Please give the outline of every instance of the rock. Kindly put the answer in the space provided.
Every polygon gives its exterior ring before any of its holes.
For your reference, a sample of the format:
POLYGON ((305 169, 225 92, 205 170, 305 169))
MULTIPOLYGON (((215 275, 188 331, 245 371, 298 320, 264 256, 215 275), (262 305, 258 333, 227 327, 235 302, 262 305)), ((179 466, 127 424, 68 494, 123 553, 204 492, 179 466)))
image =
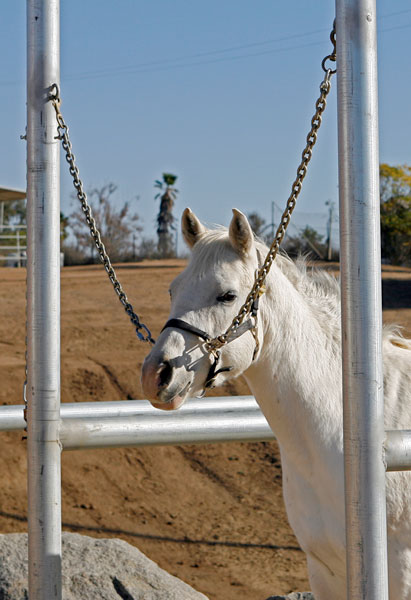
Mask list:
POLYGON ((314 597, 311 592, 304 592, 302 593, 296 592, 290 594, 286 596, 271 596, 266 600, 315 600, 314 597))
MULTIPOLYGON (((206 596, 196 591, 188 585, 165 571, 133 546, 119 539, 98 539, 72 533, 63 533, 62 539, 63 557, 63 600, 76 600, 80 599, 99 600, 207 600, 206 596)), ((27 534, 0 534, 0 600, 28 600, 28 587, 27 534)))

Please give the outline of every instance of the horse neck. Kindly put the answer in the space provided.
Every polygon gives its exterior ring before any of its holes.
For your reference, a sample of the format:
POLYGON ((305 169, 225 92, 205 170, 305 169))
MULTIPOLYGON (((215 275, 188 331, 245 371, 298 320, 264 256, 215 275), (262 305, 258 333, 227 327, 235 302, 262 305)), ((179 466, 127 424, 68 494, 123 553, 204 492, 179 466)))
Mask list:
MULTIPOLYGON (((254 394, 280 443, 293 443, 293 439, 308 436, 324 437, 324 442, 335 435, 340 437, 342 413, 341 400, 341 370, 339 320, 338 314, 330 310, 330 315, 320 313, 312 299, 299 289, 295 268, 291 264, 292 278, 287 277, 287 266, 285 262, 280 270, 275 264, 270 274, 266 293, 261 304, 260 326, 263 330, 264 337, 260 357, 245 375, 254 394)), ((299 277, 308 277, 302 273, 299 277)))

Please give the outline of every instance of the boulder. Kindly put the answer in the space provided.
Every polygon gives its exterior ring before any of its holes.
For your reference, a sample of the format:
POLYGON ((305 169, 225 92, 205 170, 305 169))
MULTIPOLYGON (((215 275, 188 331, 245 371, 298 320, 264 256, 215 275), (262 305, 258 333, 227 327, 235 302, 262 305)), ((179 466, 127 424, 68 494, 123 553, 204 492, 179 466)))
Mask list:
MULTIPOLYGON (((76 600, 80 599, 99 600, 207 600, 206 596, 196 591, 188 585, 165 571, 136 548, 119 539, 98 539, 73 533, 63 533, 62 539, 63 557, 62 564, 63 600, 76 600)), ((27 534, 0 534, 0 600, 28 600, 28 587, 27 534)))

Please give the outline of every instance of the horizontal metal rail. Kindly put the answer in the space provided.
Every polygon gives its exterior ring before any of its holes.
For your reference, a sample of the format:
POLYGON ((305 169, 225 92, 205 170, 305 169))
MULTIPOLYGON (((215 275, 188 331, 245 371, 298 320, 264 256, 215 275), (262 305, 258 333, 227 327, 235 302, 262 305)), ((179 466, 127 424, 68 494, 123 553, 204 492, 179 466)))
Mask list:
MULTIPOLYGON (((65 403, 61 404, 61 418, 60 433, 63 449, 68 450, 92 448, 162 445, 175 445, 189 443, 208 443, 238 441, 266 441, 276 439, 253 396, 239 396, 237 397, 215 397, 204 399, 191 399, 177 411, 164 412, 154 408, 147 400, 135 400, 129 401, 65 403)), ((386 431, 385 457, 387 472, 411 470, 411 430, 386 431)), ((23 405, 0 406, 0 431, 24 430, 26 426, 23 405)))
POLYGON ((97 418, 67 419, 62 420, 60 430, 60 441, 64 450, 90 449, 97 448, 134 446, 173 445, 201 443, 209 443, 237 441, 261 441, 275 439, 273 434, 265 418, 260 411, 256 410, 234 412, 193 412, 184 414, 168 413, 143 414, 139 416, 117 417, 106 419, 97 418))
MULTIPOLYGON (((137 417, 148 414, 158 417, 165 416, 170 416, 171 412, 164 412, 154 408, 148 400, 131 400, 130 401, 62 403, 60 414, 62 419, 81 419, 86 418, 103 419, 117 417, 137 417)), ((215 397, 204 399, 191 399, 180 408, 176 414, 180 415, 194 412, 198 414, 206 412, 217 412, 221 414, 228 412, 238 412, 254 410, 259 411, 259 407, 253 396, 238 396, 234 397, 215 397)), ((24 418, 24 405, 8 405, 0 407, 0 431, 23 430, 26 425, 24 418)))
POLYGON ((386 436, 385 447, 385 454, 386 470, 390 472, 411 470, 411 430, 389 430, 385 432, 386 436))
MULTIPOLYGON (((11 250, 15 252, 16 250, 16 246, 1 246, 0 244, 0 249, 1 251, 6 250, 11 250)), ((20 253, 24 251, 26 251, 26 246, 20 246, 20 253)), ((8 255, 9 257, 11 256, 9 255, 8 255)))
POLYGON ((9 230, 13 231, 16 230, 25 231, 27 230, 27 226, 25 225, 18 225, 2 224, 4 225, 0 225, 0 231, 5 230, 9 230))

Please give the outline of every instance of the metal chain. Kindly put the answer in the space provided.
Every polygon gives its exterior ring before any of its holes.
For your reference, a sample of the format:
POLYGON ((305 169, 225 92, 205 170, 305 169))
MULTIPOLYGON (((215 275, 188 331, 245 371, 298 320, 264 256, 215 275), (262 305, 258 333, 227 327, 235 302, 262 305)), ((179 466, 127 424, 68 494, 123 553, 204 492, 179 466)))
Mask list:
POLYGON ((100 258, 116 293, 123 307, 131 322, 135 328, 138 339, 153 344, 155 343, 150 331, 146 325, 141 322, 138 316, 134 311, 117 277, 103 243, 90 206, 87 201, 87 196, 83 188, 83 184, 79 176, 79 170, 75 163, 75 158, 69 138, 69 130, 60 111, 61 100, 57 84, 53 84, 50 89, 49 98, 53 105, 56 113, 58 136, 55 138, 61 140, 63 148, 66 154, 66 159, 69 165, 69 171, 73 179, 73 183, 78 200, 79 200, 96 247, 100 258))
MULTIPOLYGON (((220 348, 229 342, 230 335, 236 332, 248 314, 252 313, 253 309, 258 299, 265 291, 265 281, 282 242, 298 197, 302 188, 302 184, 307 172, 307 168, 312 156, 312 150, 317 140, 317 133, 321 125, 323 113, 326 107, 326 99, 331 88, 331 77, 337 70, 326 67, 327 60, 336 62, 336 35, 335 21, 330 36, 334 51, 323 59, 322 65, 325 75, 320 87, 320 95, 315 104, 316 110, 311 122, 311 128, 306 139, 306 145, 302 153, 302 159, 297 169, 297 176, 291 187, 291 193, 288 199, 273 241, 261 268, 257 271, 254 284, 243 305, 226 332, 205 343, 205 347, 208 351, 214 353, 220 348)), ((137 335, 140 340, 155 343, 147 326, 141 323, 128 300, 117 278, 106 251, 87 200, 71 148, 71 144, 68 135, 68 128, 60 111, 61 101, 57 84, 52 84, 49 97, 55 109, 58 127, 58 136, 66 153, 66 159, 69 164, 69 171, 73 178, 73 183, 93 239, 110 280, 119 299, 136 330, 137 335)))
POLYGON ((325 75, 320 87, 320 95, 315 104, 315 113, 311 121, 311 128, 306 139, 306 145, 302 153, 302 159, 297 169, 297 176, 291 187, 291 193, 288 199, 273 241, 262 266, 256 273, 254 284, 243 305, 227 330, 222 334, 205 343, 205 347, 208 351, 214 353, 230 341, 230 337, 244 321, 247 315, 252 313, 253 307, 265 290, 264 284, 273 262, 277 255, 281 243, 285 235, 293 211, 302 188, 302 184, 307 172, 307 168, 312 156, 312 150, 317 140, 317 134, 322 122, 322 115, 326 107, 326 99, 331 88, 331 77, 337 70, 326 67, 326 60, 336 62, 336 34, 335 21, 330 36, 334 51, 323 59, 322 65, 325 75))

